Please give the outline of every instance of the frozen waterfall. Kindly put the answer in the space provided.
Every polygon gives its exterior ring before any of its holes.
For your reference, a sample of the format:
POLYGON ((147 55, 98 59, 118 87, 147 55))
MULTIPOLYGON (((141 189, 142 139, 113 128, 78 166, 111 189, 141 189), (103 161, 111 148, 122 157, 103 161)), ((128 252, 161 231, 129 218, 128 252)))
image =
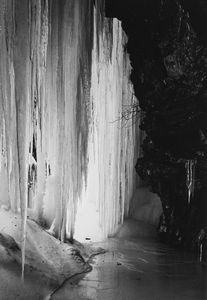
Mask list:
POLYGON ((79 0, 52 1, 44 0, 0 0, 0 114, 0 177, 1 187, 0 204, 14 211, 21 212, 22 218, 22 254, 24 258, 24 248, 27 216, 33 218, 61 239, 74 236, 79 240, 87 238, 99 240, 113 234, 124 217, 128 215, 130 200, 135 189, 136 181, 134 167, 136 159, 137 125, 133 117, 127 121, 122 117, 124 110, 136 101, 129 77, 131 69, 129 57, 125 51, 126 37, 118 20, 105 18, 101 1, 79 0))

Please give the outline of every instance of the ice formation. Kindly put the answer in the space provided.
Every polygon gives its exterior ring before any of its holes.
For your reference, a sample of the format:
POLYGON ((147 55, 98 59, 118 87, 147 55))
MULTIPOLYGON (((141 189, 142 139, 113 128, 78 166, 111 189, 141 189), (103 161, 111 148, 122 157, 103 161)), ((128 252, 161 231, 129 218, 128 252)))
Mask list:
POLYGON ((188 205, 190 205, 191 201, 191 196, 193 196, 194 192, 195 176, 195 161, 193 160, 187 160, 185 165, 186 171, 186 184, 188 191, 188 205))
POLYGON ((37 0, 0 0, 0 7, 0 120, 0 176, 1 188, 0 203, 15 212, 22 212, 22 262, 24 266, 24 256, 27 214, 46 227, 62 240, 75 234, 78 239, 87 238, 102 239, 114 233, 129 211, 129 202, 135 188, 135 176, 134 168, 136 157, 137 125, 132 118, 127 122, 121 117, 124 109, 136 102, 129 76, 131 69, 129 57, 125 51, 126 38, 119 20, 104 18, 102 1, 91 1, 71 0, 59 1, 37 0))

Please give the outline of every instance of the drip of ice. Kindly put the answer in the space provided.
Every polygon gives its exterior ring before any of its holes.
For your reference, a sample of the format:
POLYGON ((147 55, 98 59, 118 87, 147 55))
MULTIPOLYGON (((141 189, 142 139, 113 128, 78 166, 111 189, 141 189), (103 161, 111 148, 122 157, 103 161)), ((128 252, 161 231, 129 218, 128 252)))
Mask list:
POLYGON ((124 109, 136 102, 129 76, 131 69, 129 57, 125 51, 126 37, 118 20, 104 18, 101 1, 97 1, 94 7, 92 1, 70 0, 62 1, 32 0, 0 0, 0 55, 1 59, 0 70, 0 175, 1 187, 0 204, 14 211, 21 211, 22 219, 22 268, 24 272, 24 258, 27 214, 62 240, 74 236, 79 239, 91 238, 96 240, 104 238, 114 233, 129 211, 130 199, 135 189, 136 178, 134 168, 137 150, 137 127, 133 117, 127 122, 122 117, 124 109))
POLYGON ((186 165, 185 163, 186 173, 186 185, 188 189, 188 203, 190 206, 191 198, 191 197, 194 193, 194 177, 195 169, 194 171, 195 165, 195 161, 193 160, 187 160, 186 165))

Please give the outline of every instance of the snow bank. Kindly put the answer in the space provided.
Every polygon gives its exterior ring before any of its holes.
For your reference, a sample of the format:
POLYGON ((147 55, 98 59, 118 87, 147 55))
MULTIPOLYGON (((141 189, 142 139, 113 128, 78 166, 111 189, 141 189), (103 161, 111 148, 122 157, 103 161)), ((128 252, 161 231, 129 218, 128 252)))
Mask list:
POLYGON ((132 218, 139 221, 143 221, 149 224, 153 225, 158 226, 159 221, 162 213, 162 204, 160 199, 158 195, 154 193, 150 192, 149 188, 147 187, 141 187, 136 190, 132 200, 131 203, 131 214, 132 218))
MULTIPOLYGON (((33 268, 52 280, 61 284, 66 279, 76 274, 91 271, 91 266, 86 262, 85 262, 80 253, 76 248, 69 244, 63 243, 58 240, 49 234, 36 223, 28 218, 27 220, 27 232, 26 237, 25 260, 25 265, 33 268)), ((0 212, 0 244, 5 247, 11 257, 21 264, 21 216, 1 209, 0 212)))

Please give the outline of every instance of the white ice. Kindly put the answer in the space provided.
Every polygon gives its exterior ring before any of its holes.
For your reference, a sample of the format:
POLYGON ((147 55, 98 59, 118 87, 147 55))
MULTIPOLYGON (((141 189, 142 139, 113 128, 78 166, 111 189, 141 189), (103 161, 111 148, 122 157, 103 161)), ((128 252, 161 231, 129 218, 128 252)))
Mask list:
POLYGON ((124 110, 136 102, 132 85, 129 79, 131 68, 129 57, 125 50, 127 39, 117 18, 112 20, 104 17, 100 0, 94 8, 92 1, 66 0, 64 6, 57 1, 26 0, 20 1, 0 0, 0 59, 0 169, 1 189, 0 204, 6 206, 14 212, 22 212, 22 259, 23 265, 26 232, 27 208, 38 223, 44 226, 61 240, 74 235, 78 239, 91 238, 97 240, 105 238, 113 234, 129 212, 130 200, 136 187, 136 180, 134 167, 137 154, 137 124, 132 117, 128 122, 122 117, 124 110))

